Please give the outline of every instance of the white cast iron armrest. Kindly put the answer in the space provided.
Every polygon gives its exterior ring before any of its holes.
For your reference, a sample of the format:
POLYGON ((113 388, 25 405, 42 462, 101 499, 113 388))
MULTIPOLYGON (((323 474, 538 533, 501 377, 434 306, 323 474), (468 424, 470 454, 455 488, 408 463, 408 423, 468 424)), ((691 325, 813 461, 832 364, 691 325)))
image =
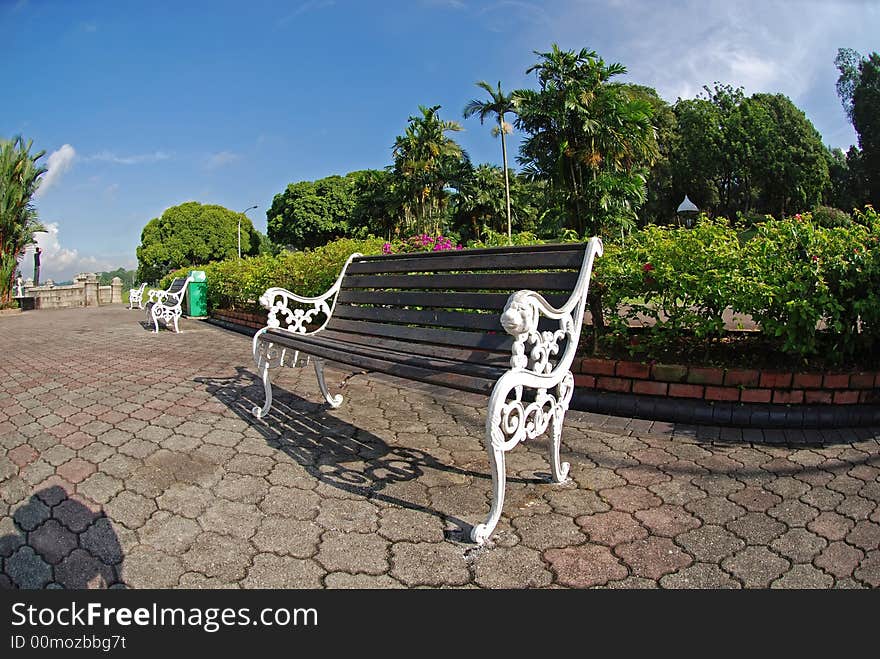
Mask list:
POLYGON ((324 294, 314 297, 302 296, 280 287, 268 288, 259 299, 260 304, 268 311, 267 325, 255 334, 252 347, 255 360, 259 365, 259 339, 269 329, 279 329, 296 334, 313 334, 324 329, 331 318, 336 302, 336 295, 339 291, 344 276, 349 265, 354 258, 362 255, 354 252, 346 261, 335 283, 324 294), (324 319, 318 327, 307 328, 316 318, 323 315, 324 319))

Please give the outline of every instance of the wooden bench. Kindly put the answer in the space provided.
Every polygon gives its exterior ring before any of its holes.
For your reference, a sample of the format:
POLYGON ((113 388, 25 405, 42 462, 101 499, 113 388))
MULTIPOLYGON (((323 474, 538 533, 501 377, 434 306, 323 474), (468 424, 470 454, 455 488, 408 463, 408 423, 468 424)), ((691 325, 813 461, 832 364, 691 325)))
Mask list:
POLYGON ((131 288, 129 292, 130 301, 130 305, 129 310, 134 309, 134 304, 137 303, 139 309, 143 309, 143 297, 145 288, 147 284, 144 281, 139 288, 131 288))
POLYGON ((173 321, 174 331, 179 334, 178 320, 182 314, 181 304, 185 296, 188 284, 192 281, 192 277, 180 278, 174 278, 168 290, 153 289, 148 292, 150 300, 145 307, 147 315, 153 320, 155 334, 159 332, 159 322, 160 318, 168 327, 169 321, 173 321))
POLYGON ((259 300, 268 311, 268 324, 253 337, 253 355, 265 388, 265 405, 251 410, 258 419, 268 414, 272 401, 272 370, 284 365, 295 366, 299 351, 312 357, 319 387, 329 406, 339 407, 343 397, 329 394, 323 375, 323 360, 489 396, 485 441, 492 469, 493 501, 487 519, 472 529, 471 540, 481 544, 491 535, 500 517, 506 486, 505 453, 521 441, 539 436, 552 426, 550 453, 551 478, 558 483, 567 479, 569 464, 560 462, 561 430, 575 382, 571 370, 581 329, 594 257, 603 253, 601 240, 594 238, 585 243, 378 256, 351 255, 334 285, 320 297, 302 297, 282 288, 269 288, 259 300))

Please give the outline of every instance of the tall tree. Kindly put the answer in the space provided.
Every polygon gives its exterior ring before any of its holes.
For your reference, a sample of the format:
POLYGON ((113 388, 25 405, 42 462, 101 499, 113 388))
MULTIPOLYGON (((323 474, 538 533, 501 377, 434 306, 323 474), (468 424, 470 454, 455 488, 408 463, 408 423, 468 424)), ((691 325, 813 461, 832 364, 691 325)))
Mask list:
POLYGON ((260 250, 259 238, 247 216, 217 205, 203 205, 197 202, 187 202, 164 210, 161 217, 150 220, 142 231, 141 244, 137 249, 139 281, 156 282, 170 271, 180 267, 200 265, 237 256, 238 225, 241 221, 241 249, 243 255, 256 255, 260 250))
POLYGON ((31 155, 32 141, 25 142, 20 135, 10 140, 0 140, 0 306, 7 304, 11 301, 14 275, 27 245, 34 244, 34 234, 45 229, 40 223, 32 199, 40 183, 41 177, 47 170, 36 162, 45 155, 45 150, 31 155))
POLYGON ((880 54, 873 52, 866 58, 851 49, 840 49, 835 62, 840 72, 837 84, 838 95, 858 135, 862 161, 869 191, 868 201, 876 207, 880 207, 880 54))
POLYGON ((579 232, 599 233, 607 224, 621 220, 632 222, 634 211, 644 199, 645 173, 657 155, 651 104, 629 93, 625 86, 611 82, 612 78, 626 73, 626 68, 619 63, 607 64, 593 50, 563 51, 554 43, 550 52, 535 52, 541 59, 526 71, 537 75, 539 90, 526 89, 515 92, 517 127, 527 134, 520 147, 519 161, 530 176, 547 179, 563 193, 571 225, 579 232), (610 205, 608 192, 613 189, 628 196, 610 205))
POLYGON ((500 81, 495 89, 485 81, 480 81, 475 84, 486 91, 491 99, 487 101, 471 100, 464 109, 464 117, 468 118, 477 114, 482 125, 489 115, 494 115, 498 124, 492 131, 495 136, 500 135, 502 148, 506 209, 508 240, 512 242, 512 230, 511 199, 505 134, 512 132, 512 126, 504 120, 505 114, 515 113, 514 99, 512 94, 505 95, 502 91, 500 81))
POLYGON ((462 175, 462 168, 469 168, 469 161, 461 146, 445 133, 462 131, 461 125, 453 121, 440 120, 438 113, 440 105, 428 107, 419 106, 420 115, 410 116, 404 135, 396 137, 392 150, 394 162, 392 170, 404 202, 404 217, 408 229, 431 233, 439 232, 447 202, 446 186, 462 175))

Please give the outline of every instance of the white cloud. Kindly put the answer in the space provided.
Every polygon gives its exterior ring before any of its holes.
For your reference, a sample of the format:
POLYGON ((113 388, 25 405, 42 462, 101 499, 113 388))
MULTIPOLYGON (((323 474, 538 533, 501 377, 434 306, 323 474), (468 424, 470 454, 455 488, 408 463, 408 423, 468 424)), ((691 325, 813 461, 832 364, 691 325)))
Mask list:
MULTIPOLYGON (((130 256, 119 256, 83 255, 78 250, 64 247, 61 243, 59 226, 57 222, 45 224, 46 232, 36 233, 36 244, 42 249, 40 275, 41 282, 51 279, 56 282, 70 280, 77 274, 84 272, 97 272, 114 270, 119 267, 134 268, 137 261, 130 256)), ((33 277, 33 248, 29 247, 20 265, 20 269, 25 279, 33 277)))
POLYGON ((85 157, 84 160, 89 161, 99 161, 108 162, 116 164, 130 165, 159 162, 170 159, 171 155, 163 151, 156 151, 152 153, 123 156, 105 150, 93 155, 85 157))
POLYGON ((208 158, 205 165, 207 169, 215 169, 229 164, 239 159, 239 155, 229 151, 222 151, 213 154, 208 158))
POLYGON ((37 198, 41 196, 53 185, 59 181, 64 172, 71 167, 76 156, 76 151, 70 144, 64 144, 62 147, 50 154, 47 164, 47 171, 43 176, 36 193, 37 198))

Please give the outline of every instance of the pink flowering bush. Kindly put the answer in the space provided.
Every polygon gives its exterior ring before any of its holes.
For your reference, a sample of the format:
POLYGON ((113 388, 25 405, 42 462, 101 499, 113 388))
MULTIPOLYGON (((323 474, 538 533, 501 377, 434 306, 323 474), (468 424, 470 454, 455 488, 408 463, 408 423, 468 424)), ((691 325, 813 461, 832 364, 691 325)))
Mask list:
POLYGON ((418 252, 430 252, 454 250, 462 250, 463 246, 459 243, 451 238, 443 235, 433 236, 426 234, 415 235, 403 240, 396 240, 392 243, 386 242, 383 246, 381 251, 385 254, 409 253, 418 252))

